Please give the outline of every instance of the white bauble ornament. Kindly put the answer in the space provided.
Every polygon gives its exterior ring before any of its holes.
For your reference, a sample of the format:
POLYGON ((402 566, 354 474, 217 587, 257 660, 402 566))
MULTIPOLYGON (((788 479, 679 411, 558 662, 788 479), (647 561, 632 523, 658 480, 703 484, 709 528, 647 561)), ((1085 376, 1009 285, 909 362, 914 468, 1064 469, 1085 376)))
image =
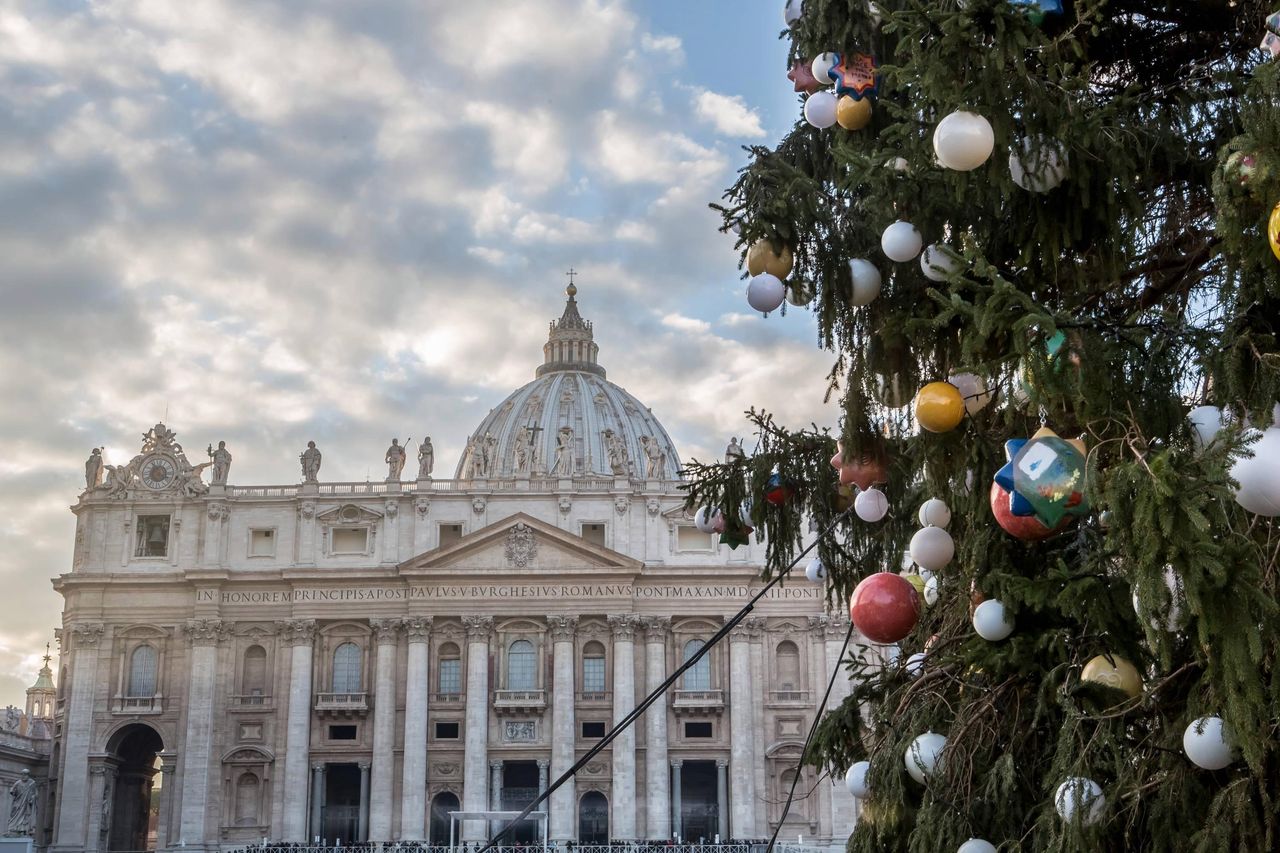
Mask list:
POLYGON ((946 503, 939 498, 931 498, 923 503, 918 510, 918 520, 920 524, 926 527, 932 526, 946 529, 951 519, 951 513, 946 503))
POLYGON ((878 268, 872 263, 865 259, 857 258, 849 261, 852 283, 851 303, 860 307, 869 304, 877 298, 881 290, 882 284, 882 277, 878 268))
POLYGON ((721 510, 717 508, 706 507, 702 507, 695 513, 694 520, 694 525, 700 532, 707 533, 713 533, 716 519, 721 515, 721 510))
POLYGON ((963 261, 954 251, 944 244, 931 244, 921 253, 920 264, 922 272, 929 280, 937 282, 944 282, 963 267, 963 261))
POLYGON ((909 164, 907 160, 901 156, 897 156, 886 160, 883 167, 902 173, 909 171, 909 164))
POLYGON ((935 576, 925 579, 924 598, 926 605, 931 607, 936 604, 939 596, 939 579, 935 576))
POLYGON ((868 780, 869 762, 865 761, 858 761, 849 767, 845 775, 846 785, 851 795, 860 799, 869 798, 871 791, 868 780))
POLYGON ((825 566, 820 559, 814 559, 807 564, 805 572, 806 579, 811 582, 820 584, 825 582, 827 576, 827 572, 825 566))
POLYGON ((975 374, 962 372, 953 374, 948 377, 948 381, 960 390, 967 411, 971 416, 975 415, 989 404, 993 398, 993 392, 986 382, 975 374))
POLYGON ((880 521, 888 513, 888 500, 882 491, 874 487, 859 491, 854 502, 855 513, 861 520, 872 523, 880 521))
POLYGON ((1214 406, 1201 406, 1193 408, 1188 414, 1187 418, 1193 429, 1193 444, 1198 451, 1211 443, 1225 425, 1222 410, 1214 406))
POLYGON ((1224 721, 1219 716, 1207 716, 1193 721, 1184 732, 1183 741, 1184 751, 1193 764, 1203 769, 1212 770, 1220 770, 1231 764, 1235 759, 1233 747, 1226 738, 1224 731, 1224 721))
POLYGON ((813 126, 820 129, 828 129, 836 123, 836 109, 837 101, 836 97, 831 91, 817 91, 806 99, 804 105, 804 115, 807 121, 813 126))
POLYGON ((869 0, 868 5, 868 13, 874 25, 879 26, 882 20, 882 13, 879 7, 876 3, 869 0))
POLYGON ((803 13, 803 0, 786 0, 783 11, 783 17, 786 26, 790 27, 802 17, 803 13))
POLYGON ((815 295, 815 290, 810 284, 793 279, 788 285, 786 297, 787 301, 792 305, 798 307, 803 307, 808 305, 813 299, 815 295))
MULTIPOLYGON (((834 82, 829 75, 831 68, 840 61, 839 55, 831 52, 824 52, 813 59, 811 63, 811 73, 819 84, 825 86, 832 86, 834 82)), ((834 123, 834 106, 835 100, 833 96, 832 101, 832 114, 834 123)))
POLYGON ((957 111, 946 116, 936 127, 933 136, 933 147, 939 162, 944 167, 959 171, 969 171, 982 165, 990 156, 994 147, 994 133, 988 120, 977 114, 965 111, 957 111))
POLYGON ((957 853, 997 853, 997 849, 993 844, 983 839, 971 838, 966 841, 957 849, 957 853))
POLYGON ((1012 181, 1024 190, 1037 193, 1047 192, 1058 186, 1066 176, 1068 157, 1060 143, 1048 137, 1041 136, 1033 139, 1026 139, 1010 153, 1008 162, 1012 181))
POLYGON ((785 299, 785 288, 781 280, 768 272, 750 278, 747 289, 747 301, 752 308, 763 313, 767 313, 777 309, 785 299))
MULTIPOLYGON (((1266 517, 1280 516, 1280 427, 1273 426, 1261 433, 1261 438, 1246 446, 1252 457, 1239 456, 1230 470, 1230 476, 1239 483, 1236 493, 1236 501, 1249 512, 1266 517)), ((1252 429, 1246 437, 1251 439, 1258 434, 1252 429)))
MULTIPOLYGON (((1171 566, 1166 566, 1163 577, 1169 596, 1170 602, 1161 619, 1158 613, 1145 614, 1149 616, 1149 623, 1154 630, 1161 630, 1172 632, 1179 630, 1183 625, 1185 595, 1180 577, 1171 566)), ((1134 592, 1132 599, 1135 612, 1140 616, 1144 616, 1138 594, 1134 592)))
POLYGON ((914 534, 909 545, 909 552, 913 560, 922 568, 937 572, 944 568, 954 557, 955 549, 954 542, 946 530, 940 527, 925 527, 914 534))
POLYGON ((998 642, 1006 638, 1013 632, 1014 624, 1009 617, 1003 604, 997 599, 988 599, 979 604, 974 611, 972 622, 975 630, 982 638, 992 642, 998 642))
POLYGON ((1085 777, 1068 777, 1058 788, 1055 795, 1055 808, 1060 817, 1069 823, 1078 822, 1086 826, 1093 825, 1101 819, 1105 810, 1106 800, 1101 788, 1096 782, 1085 777))
POLYGON ((889 225, 882 234, 881 245, 883 253, 892 260, 899 262, 909 261, 921 253, 922 241, 921 233, 911 223, 899 220, 889 225))
POLYGON ((905 752, 904 761, 908 774, 916 781, 923 784, 927 778, 933 775, 936 771, 940 756, 946 744, 946 736, 930 732, 926 732, 914 739, 905 752))
POLYGON ((926 656, 925 652, 917 652, 909 656, 906 663, 905 668, 908 674, 912 678, 917 678, 922 674, 926 656))

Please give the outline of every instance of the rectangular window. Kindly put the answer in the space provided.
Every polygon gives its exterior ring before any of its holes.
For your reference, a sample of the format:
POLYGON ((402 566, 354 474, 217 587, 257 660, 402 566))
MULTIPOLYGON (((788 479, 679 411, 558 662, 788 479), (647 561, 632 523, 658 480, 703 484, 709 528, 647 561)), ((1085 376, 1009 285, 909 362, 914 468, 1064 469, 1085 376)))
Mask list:
POLYGON ((606 724, 602 721, 583 721, 581 725, 582 739, 599 739, 604 737, 606 733, 606 724))
POLYGON ((328 740, 336 740, 352 741, 357 739, 358 729, 357 725, 330 725, 328 728, 328 740))
POLYGON ((455 721, 435 721, 435 739, 459 739, 460 724, 455 721))
POLYGON ((713 737, 713 724, 709 722, 686 722, 684 732, 685 738, 695 738, 704 739, 713 737))
POLYGON ((270 557, 275 556, 275 529, 251 529, 250 534, 250 557, 270 557))
POLYGON ((582 691, 587 693, 604 692, 606 688, 605 657, 584 657, 583 662, 583 672, 582 691))
POLYGON ((336 528, 331 531, 332 553, 337 554, 362 554, 367 551, 368 533, 368 528, 362 527, 360 528, 336 528))
POLYGON ((605 523, 582 523, 580 530, 580 536, 586 541, 601 547, 605 547, 605 523))
POLYGON ((170 515, 140 515, 137 520, 137 535, 135 557, 166 557, 168 553, 168 546, 170 526, 170 515))
POLYGON ((689 525, 679 525, 677 529, 677 550, 682 552, 697 551, 702 552, 713 551, 715 547, 713 535, 700 532, 697 528, 689 525))
POLYGON ((443 523, 439 525, 439 547, 444 548, 459 542, 463 535, 463 525, 460 523, 443 523))
POLYGON ((458 658, 440 660, 438 674, 438 693, 448 695, 456 695, 461 694, 461 662, 458 658))

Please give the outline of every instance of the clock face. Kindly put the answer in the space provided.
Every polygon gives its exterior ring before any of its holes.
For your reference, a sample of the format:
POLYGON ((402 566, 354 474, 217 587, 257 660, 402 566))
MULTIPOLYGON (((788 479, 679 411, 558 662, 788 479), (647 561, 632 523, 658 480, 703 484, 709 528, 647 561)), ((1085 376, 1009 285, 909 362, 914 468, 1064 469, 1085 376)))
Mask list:
POLYGON ((176 477, 176 464, 166 456, 154 455, 144 460, 141 469, 141 477, 144 484, 151 489, 162 489, 171 485, 176 477))

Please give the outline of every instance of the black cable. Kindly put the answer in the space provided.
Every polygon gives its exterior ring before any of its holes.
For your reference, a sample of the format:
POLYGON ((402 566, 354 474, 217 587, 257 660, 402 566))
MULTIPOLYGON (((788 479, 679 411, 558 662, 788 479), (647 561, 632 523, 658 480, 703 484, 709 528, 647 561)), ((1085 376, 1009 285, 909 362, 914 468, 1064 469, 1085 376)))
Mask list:
POLYGON ((793 562, 780 572, 763 587, 691 657, 680 666, 660 685, 620 721, 589 751, 494 835, 478 853, 487 853, 521 821, 525 819, 537 806, 548 799, 552 793, 576 775, 578 771, 597 755, 628 727, 705 655, 754 609, 755 604, 786 577, 805 556, 849 514, 851 508, 844 511, 797 556, 793 562))
POLYGON ((803 747, 795 767, 789 792, 777 825, 769 841, 765 853, 773 853, 774 848, 779 834, 791 807, 803 764, 808 753, 816 730, 821 720, 836 679, 842 671, 841 663, 850 643, 854 627, 851 621, 840 653, 823 697, 810 727, 803 747))

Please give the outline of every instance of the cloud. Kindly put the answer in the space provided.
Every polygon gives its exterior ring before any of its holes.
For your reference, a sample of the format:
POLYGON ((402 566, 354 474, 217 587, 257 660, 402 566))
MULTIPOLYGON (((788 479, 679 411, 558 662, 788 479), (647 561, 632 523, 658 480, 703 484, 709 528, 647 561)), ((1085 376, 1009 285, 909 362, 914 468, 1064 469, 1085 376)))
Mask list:
POLYGON ((726 136, 737 137, 760 138, 766 136, 759 115, 747 105, 743 97, 720 94, 706 89, 695 91, 693 98, 694 107, 698 118, 714 127, 717 132, 726 136))

